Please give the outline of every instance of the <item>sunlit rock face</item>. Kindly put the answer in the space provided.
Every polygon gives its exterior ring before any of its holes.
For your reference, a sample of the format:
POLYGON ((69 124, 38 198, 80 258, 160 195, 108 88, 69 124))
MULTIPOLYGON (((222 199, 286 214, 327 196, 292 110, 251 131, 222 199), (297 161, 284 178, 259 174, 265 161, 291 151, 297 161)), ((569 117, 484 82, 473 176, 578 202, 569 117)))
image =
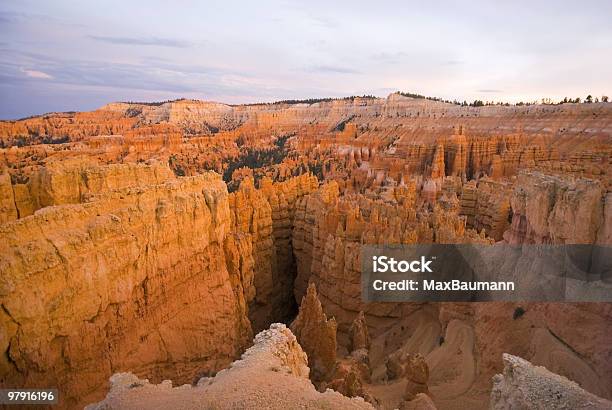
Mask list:
POLYGON ((227 192, 224 183, 214 173, 178 180, 173 178, 160 184, 116 189, 90 196, 85 203, 47 207, 30 216, 2 225, 2 297, 4 330, 3 349, 7 352, 2 365, 4 383, 20 385, 62 385, 66 405, 74 404, 104 386, 103 378, 116 370, 127 369, 153 378, 168 377, 187 382, 199 372, 216 370, 228 364, 229 360, 239 354, 252 335, 245 308, 244 295, 233 286, 226 264, 223 247, 231 228, 227 192))

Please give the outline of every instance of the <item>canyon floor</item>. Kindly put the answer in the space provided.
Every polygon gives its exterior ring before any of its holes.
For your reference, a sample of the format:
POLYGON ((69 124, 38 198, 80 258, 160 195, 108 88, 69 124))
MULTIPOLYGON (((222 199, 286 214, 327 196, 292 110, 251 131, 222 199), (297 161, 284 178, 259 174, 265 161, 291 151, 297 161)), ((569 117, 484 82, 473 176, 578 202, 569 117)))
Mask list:
POLYGON ((360 408, 401 409, 612 408, 612 303, 477 302, 365 303, 361 297, 361 246, 367 244, 569 244, 612 245, 612 103, 467 107, 394 93, 385 98, 352 98, 236 106, 189 99, 158 103, 112 103, 90 112, 54 113, 0 123, 0 387, 59 387, 61 408, 360 408))

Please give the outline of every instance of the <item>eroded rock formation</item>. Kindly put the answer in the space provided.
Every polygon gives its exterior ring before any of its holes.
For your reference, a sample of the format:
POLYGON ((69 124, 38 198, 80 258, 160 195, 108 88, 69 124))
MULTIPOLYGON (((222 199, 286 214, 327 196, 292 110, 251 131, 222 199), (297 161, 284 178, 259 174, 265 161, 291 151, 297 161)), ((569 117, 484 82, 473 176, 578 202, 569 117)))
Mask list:
POLYGON ((168 380, 156 386, 129 373, 115 374, 111 379, 111 389, 103 401, 86 407, 87 410, 117 409, 168 408, 194 409, 209 408, 225 409, 248 408, 285 409, 292 408, 315 409, 327 408, 338 409, 374 409, 371 405, 358 398, 351 399, 331 390, 321 393, 317 392, 308 378, 309 371, 305 354, 291 332, 283 324, 273 324, 269 330, 263 331, 256 336, 253 346, 244 353, 241 359, 235 362, 227 369, 220 372, 215 376, 202 378, 194 386, 186 385, 175 387, 168 380))
POLYGON ((38 386, 61 385, 64 404, 74 406, 101 391, 108 374, 124 369, 156 379, 169 378, 189 383, 198 372, 215 371, 225 366, 240 353, 252 335, 245 307, 244 295, 231 285, 240 279, 231 277, 226 265, 224 243, 231 229, 227 190, 219 177, 213 174, 204 175, 142 187, 121 188, 88 197, 87 202, 46 208, 29 217, 1 226, 3 240, 0 246, 2 279, 3 341, 2 379, 4 384, 38 386))
POLYGON ((349 330, 350 340, 349 351, 352 352, 362 349, 369 350, 371 341, 370 340, 365 317, 364 312, 360 311, 358 315, 352 323, 349 330))
POLYGON ((254 263, 254 279, 255 295, 250 301, 250 318, 256 330, 264 328, 271 322, 289 320, 296 310, 293 294, 293 284, 296 270, 291 243, 291 232, 297 199, 314 190, 318 185, 316 178, 309 174, 305 174, 274 185, 270 179, 263 179, 260 189, 256 189, 252 178, 247 178, 242 181, 239 190, 229 195, 230 209, 233 229, 244 234, 247 241, 250 241, 254 263))
POLYGON ((409 401, 414 399, 418 393, 428 393, 427 382, 429 378, 429 369, 424 357, 419 354, 406 353, 399 350, 388 356, 385 363, 387 370, 387 376, 389 380, 401 379, 403 378, 407 380, 404 398, 409 401))
POLYGON ((78 160, 60 168, 40 169, 42 183, 29 182, 34 214, 0 226, 4 240, 1 246, 3 341, 2 381, 6 384, 40 386, 53 384, 62 386, 63 405, 70 407, 100 394, 110 373, 126 369, 154 380, 170 378, 176 382, 190 382, 196 375, 216 371, 224 367, 246 347, 252 335, 251 317, 257 319, 258 309, 266 309, 265 322, 275 315, 285 318, 292 309, 292 276, 286 250, 275 248, 275 242, 286 247, 292 211, 288 208, 316 182, 308 175, 278 185, 270 183, 261 191, 248 186, 240 193, 228 195, 224 182, 214 172, 178 180, 165 165, 125 164, 97 166, 78 160), (259 305, 258 293, 273 298, 259 305), (270 281, 270 288, 260 284, 265 277, 270 281), (51 205, 36 211, 41 203, 51 205), (275 265, 264 265, 265 261, 274 261, 275 265))
POLYGON ((333 317, 328 320, 322 308, 321 303, 318 298, 315 285, 311 284, 308 288, 306 295, 303 297, 299 312, 297 317, 291 325, 292 330, 308 356, 309 365, 312 371, 312 376, 314 380, 320 381, 328 378, 335 366, 337 345, 336 340, 336 323, 333 317))
POLYGON ((511 244, 531 243, 582 244, 591 244, 595 243, 608 244, 608 233, 612 229, 609 216, 604 213, 612 206, 608 202, 609 197, 600 182, 589 179, 578 179, 553 176, 537 173, 523 173, 519 177, 511 199, 512 209, 512 224, 504 238, 511 244))
POLYGON ((520 408, 525 409, 566 409, 570 408, 577 409, 612 409, 612 402, 596 396, 584 390, 577 384, 564 377, 555 374, 540 366, 535 366, 523 359, 505 353, 503 357, 504 365, 503 374, 496 375, 493 381, 490 408, 496 410, 520 408))
MULTIPOLYGON (((312 103, 233 105, 187 100, 151 104, 113 103, 89 113, 54 113, 17 121, 0 121, 0 349, 0 381, 3 386, 62 386, 62 406, 71 407, 101 399, 106 379, 114 372, 130 371, 137 376, 118 376, 107 403, 133 403, 145 390, 162 403, 165 395, 190 401, 203 389, 215 401, 234 384, 256 383, 258 374, 286 374, 256 366, 235 364, 216 394, 212 386, 174 388, 150 385, 134 377, 189 383, 225 368, 248 347, 252 334, 277 321, 290 322, 304 303, 293 327, 311 364, 310 375, 319 387, 330 387, 349 396, 359 396, 381 408, 486 408, 493 375, 502 370, 501 354, 509 351, 578 383, 586 392, 612 399, 609 337, 612 321, 609 304, 491 303, 362 303, 360 279, 360 247, 365 244, 462 243, 493 244, 612 244, 612 103, 545 105, 522 107, 464 107, 394 94, 386 98, 353 98, 312 103), (388 378, 386 363, 396 357, 401 376, 388 378)), ((305 388, 298 399, 333 406, 360 402, 314 392, 305 376, 286 375, 290 393, 305 388)), ((266 386, 252 384, 263 398, 273 397, 266 386)), ((292 346, 284 329, 270 331, 284 340, 292 346)))

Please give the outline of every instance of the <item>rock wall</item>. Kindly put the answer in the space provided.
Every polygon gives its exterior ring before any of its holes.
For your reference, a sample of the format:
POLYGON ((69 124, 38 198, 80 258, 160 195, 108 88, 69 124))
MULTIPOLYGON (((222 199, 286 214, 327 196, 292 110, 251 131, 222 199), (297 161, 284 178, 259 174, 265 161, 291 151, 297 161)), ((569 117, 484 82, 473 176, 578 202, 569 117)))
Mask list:
POLYGON ((0 175, 0 224, 17 219, 19 215, 17 209, 13 187, 11 181, 11 175, 7 172, 2 172, 0 175))
POLYGON ((511 213, 510 200, 512 187, 511 183, 496 181, 485 177, 478 181, 474 180, 470 181, 462 186, 460 198, 460 214, 467 216, 467 226, 475 229, 478 231, 484 230, 487 235, 498 241, 502 240, 504 232, 509 228, 511 217, 511 213))
MULTIPOLYGON (((367 198, 362 195, 340 196, 337 185, 333 182, 322 186, 315 192, 298 201, 293 234, 294 251, 297 261, 298 272, 295 284, 296 298, 301 299, 309 281, 315 282, 327 314, 335 316, 341 333, 346 334, 355 314, 363 309, 366 314, 385 316, 397 308, 391 304, 363 303, 361 299, 361 255, 360 248, 362 244, 408 244, 437 242, 442 243, 491 243, 491 240, 467 228, 464 219, 458 217, 458 203, 452 209, 436 204, 430 212, 424 207, 422 212, 417 210, 412 201, 388 203, 367 198)), ((402 315, 398 311, 392 315, 402 315)))
POLYGON ((255 189, 253 178, 245 178, 236 192, 230 194, 229 198, 232 223, 234 231, 245 233, 250 240, 254 262, 254 281, 255 295, 250 305, 249 314, 255 330, 263 329, 270 323, 276 321, 287 321, 295 314, 296 306, 293 294, 293 286, 296 268, 292 252, 291 235, 296 201, 306 194, 314 190, 319 185, 315 176, 303 175, 283 182, 273 184, 271 180, 265 178, 261 183, 261 189, 255 189))
POLYGON ((226 254, 235 254, 248 249, 249 244, 229 235, 232 228, 227 189, 217 174, 208 174, 151 185, 116 189, 89 196, 85 203, 47 207, 30 216, 0 226, 0 270, 3 274, 0 289, 2 338, 0 347, 3 352, 0 367, 2 385, 38 387, 60 386, 63 407, 71 408, 100 397, 107 376, 124 368, 156 380, 170 378, 180 383, 189 382, 200 372, 214 372, 228 365, 245 347, 252 335, 246 308, 248 282, 236 274, 248 275, 248 267, 235 269, 237 258, 226 258, 226 254), (232 240, 239 250, 233 251, 232 240))
POLYGON ((504 234, 505 240, 511 244, 531 243, 578 244, 610 244, 608 234, 612 229, 609 213, 609 197, 600 181, 582 178, 578 179, 548 175, 537 172, 525 172, 519 176, 511 198, 512 216, 512 225, 504 234))
MULTIPOLYGON (((363 311, 367 320, 372 345, 369 355, 374 386, 366 387, 375 398, 380 393, 389 406, 397 406, 403 398, 400 393, 392 400, 389 392, 381 393, 375 385, 386 383, 385 358, 395 355, 421 354, 429 369, 428 387, 438 408, 485 408, 491 377, 501 370, 500 354, 507 352, 520 355, 578 382, 587 391, 606 398, 612 397, 609 382, 612 378, 612 367, 606 357, 610 354, 605 335, 612 326, 609 304, 501 303, 362 303, 360 281, 360 245, 370 243, 493 243, 491 238, 467 228, 467 220, 459 216, 463 209, 452 191, 459 189, 444 183, 441 195, 432 206, 421 195, 402 204, 391 193, 378 200, 359 194, 340 194, 337 183, 330 182, 298 201, 293 240, 298 269, 296 296, 301 296, 309 282, 316 283, 324 313, 338 323, 337 342, 340 350, 350 347, 350 323, 363 311), (590 338, 582 338, 574 331, 577 327, 590 338)), ((566 228, 573 219, 585 221, 569 233, 575 237, 585 237, 592 243, 607 232, 603 221, 607 216, 600 183, 595 181, 578 181, 576 190, 553 191, 551 209, 542 220, 547 224, 561 219, 553 204, 559 200, 558 209, 571 216, 563 226, 558 221, 551 231, 569 238, 566 228)), ((501 232, 495 218, 498 200, 516 195, 499 187, 497 182, 482 179, 474 188, 481 205, 474 207, 474 225, 479 221, 484 231, 501 232)), ((537 193, 543 184, 533 181, 524 183, 519 176, 518 187, 529 186, 537 193)), ((534 199, 532 204, 547 205, 540 199, 534 199)))
POLYGON ((31 172, 26 183, 11 184, 11 179, 3 175, 0 179, 0 184, 4 206, 0 210, 0 220, 12 220, 33 214, 37 210, 51 205, 74 204, 86 201, 89 196, 116 189, 157 184, 174 178, 174 175, 168 166, 160 163, 146 164, 129 163, 100 166, 96 161, 84 156, 80 156, 60 161, 51 161, 31 172), (11 197, 13 203, 11 207, 11 197))

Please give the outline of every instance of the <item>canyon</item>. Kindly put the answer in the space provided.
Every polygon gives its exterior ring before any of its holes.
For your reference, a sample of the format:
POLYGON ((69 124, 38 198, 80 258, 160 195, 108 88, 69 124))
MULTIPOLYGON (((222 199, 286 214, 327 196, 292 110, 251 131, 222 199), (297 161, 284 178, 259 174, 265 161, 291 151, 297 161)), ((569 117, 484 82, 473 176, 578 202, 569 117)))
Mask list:
POLYGON ((237 105, 191 100, 156 103, 111 103, 91 112, 52 113, 15 121, 0 121, 0 385, 4 387, 59 387, 61 408, 124 408, 169 407, 171 402, 198 409, 226 401, 226 408, 415 408, 515 408, 531 400, 535 408, 556 405, 528 390, 534 379, 577 403, 590 402, 593 408, 610 408, 612 389, 612 303, 478 302, 366 303, 361 298, 361 246, 367 244, 594 245, 612 247, 612 103, 467 107, 394 93, 385 98, 355 97, 319 101, 237 105))

